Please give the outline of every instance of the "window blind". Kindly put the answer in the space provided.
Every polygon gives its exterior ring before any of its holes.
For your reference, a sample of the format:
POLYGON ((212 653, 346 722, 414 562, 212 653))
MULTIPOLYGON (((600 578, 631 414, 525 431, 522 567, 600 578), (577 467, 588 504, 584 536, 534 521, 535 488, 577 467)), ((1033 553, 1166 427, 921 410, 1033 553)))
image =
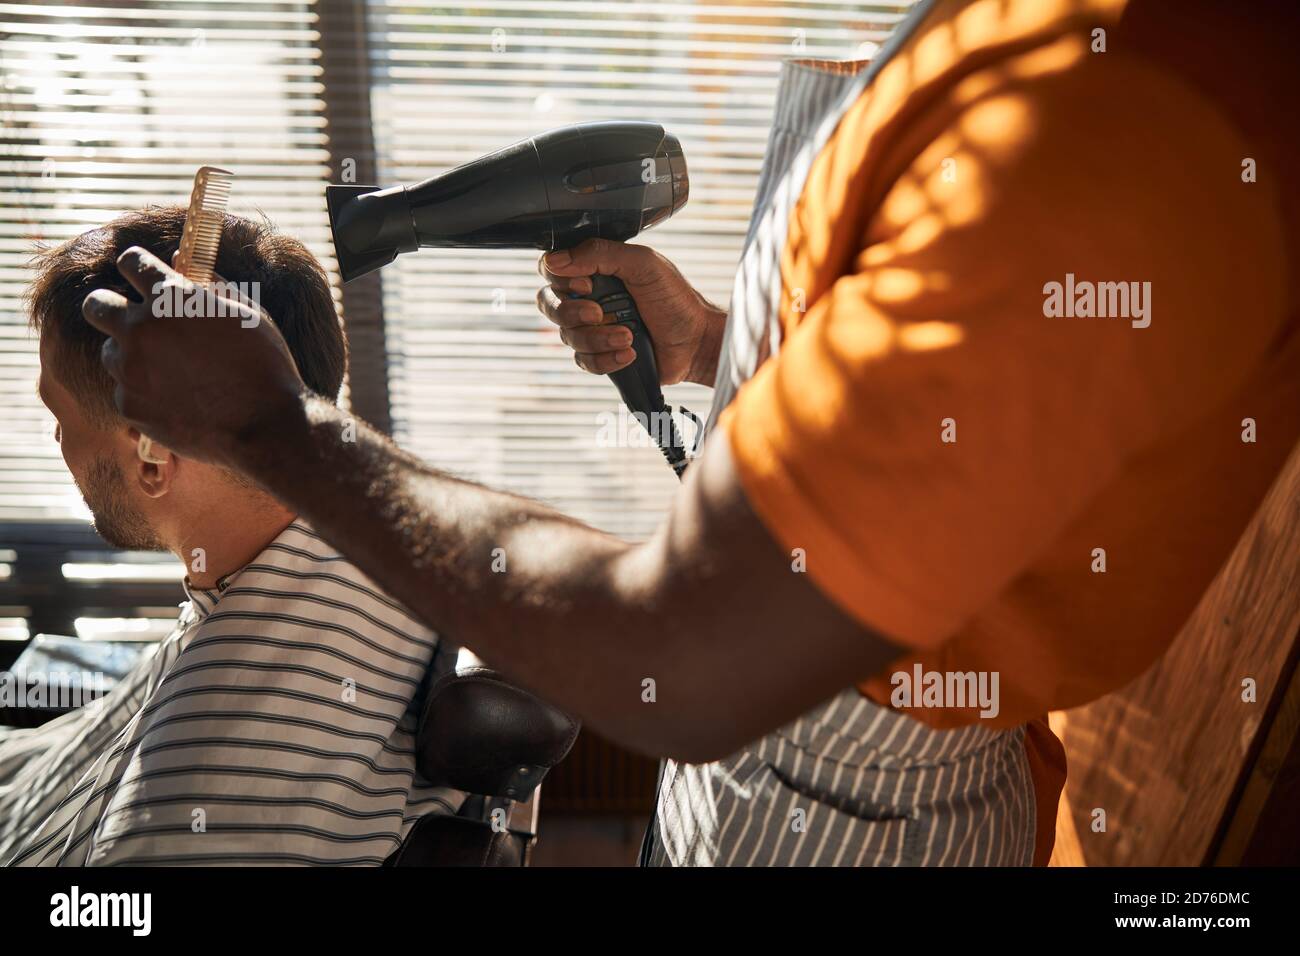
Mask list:
POLYGON ((34 392, 39 360, 21 297, 31 275, 27 265, 36 242, 56 243, 102 223, 122 211, 153 203, 187 203, 195 169, 206 162, 238 173, 230 211, 248 216, 263 211, 279 228, 300 238, 320 257, 333 265, 322 193, 329 167, 313 4, 240 0, 187 0, 183 2, 0 3, 0 375, 4 425, 0 446, 0 521, 81 518, 86 513, 52 438, 53 422, 34 392))
MULTIPOLYGON (((883 40, 901 17, 907 2, 621 2, 493 0, 468 5, 342 0, 327 3, 224 0, 0 4, 0 399, 7 413, 0 453, 0 521, 86 516, 52 439, 52 421, 35 396, 36 350, 21 301, 34 242, 58 242, 132 207, 187 199, 193 168, 207 162, 237 172, 232 212, 264 211, 280 228, 298 236, 334 271, 321 190, 349 158, 384 185, 421 179, 546 128, 601 118, 659 121, 683 141, 691 174, 691 201, 675 218, 640 238, 669 256, 710 299, 725 307, 760 167, 780 61, 787 56, 858 57, 883 40), (346 49, 353 39, 345 25, 323 41, 321 23, 349 24, 345 8, 357 10, 361 74, 338 73, 327 91, 320 53, 346 49), (348 112, 357 86, 370 115, 348 112), (348 128, 361 115, 365 131, 348 128)), ((442 468, 543 499, 616 534, 641 538, 656 525, 677 483, 657 452, 642 442, 637 426, 619 418, 620 403, 609 381, 582 373, 534 305, 536 255, 527 252, 451 250, 405 256, 382 272, 382 319, 353 329, 353 387, 389 408, 397 441, 442 468), (378 362, 357 362, 359 333, 369 342, 379 328, 378 362)), ((705 415, 708 389, 678 385, 667 400, 705 415)))
MULTIPOLYGON (((908 3, 780 2, 555 2, 551 0, 486 0, 466 6, 374 0, 366 5, 376 166, 382 185, 414 182, 548 128, 595 119, 634 119, 658 122, 681 139, 691 176, 690 202, 673 219, 638 238, 666 254, 709 299, 725 308, 749 217, 768 130, 780 61, 787 56, 856 57, 883 41, 902 16, 908 3)), ((536 252, 433 250, 402 257, 382 275, 394 434, 399 442, 443 468, 542 499, 616 534, 638 539, 655 528, 677 483, 655 447, 607 447, 620 403, 611 382, 577 370, 570 352, 535 308, 536 252)), ((693 385, 670 388, 667 401, 706 415, 710 391, 693 385)))

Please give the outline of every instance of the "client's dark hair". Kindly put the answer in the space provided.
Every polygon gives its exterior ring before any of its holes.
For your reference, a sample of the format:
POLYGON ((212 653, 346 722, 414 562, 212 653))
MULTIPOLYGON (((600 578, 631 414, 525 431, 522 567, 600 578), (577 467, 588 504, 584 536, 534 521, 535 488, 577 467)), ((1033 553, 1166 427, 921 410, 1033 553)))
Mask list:
MULTIPOLYGON (((181 239, 187 209, 179 206, 153 206, 120 215, 104 226, 87 232, 55 247, 39 250, 32 262, 37 274, 27 294, 32 325, 40 334, 53 333, 60 381, 95 420, 108 424, 118 417, 112 401, 112 381, 99 361, 104 335, 84 321, 81 309, 85 295, 98 288, 114 290, 138 302, 141 298, 116 269, 116 260, 129 246, 141 246, 169 265, 181 239)), ((269 223, 226 214, 215 272, 230 283, 258 283, 258 303, 270 315, 285 339, 305 384, 320 396, 336 402, 347 369, 346 344, 325 271, 300 241, 277 233, 269 223)))

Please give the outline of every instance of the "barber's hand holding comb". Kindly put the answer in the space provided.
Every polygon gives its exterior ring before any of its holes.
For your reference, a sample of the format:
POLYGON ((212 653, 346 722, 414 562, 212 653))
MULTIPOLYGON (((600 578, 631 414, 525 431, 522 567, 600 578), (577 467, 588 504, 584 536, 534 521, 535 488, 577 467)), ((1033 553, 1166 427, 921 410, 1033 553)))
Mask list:
POLYGON ((132 424, 174 452, 190 458, 234 468, 240 446, 304 411, 301 397, 305 387, 282 336, 264 312, 246 299, 229 297, 222 282, 200 289, 143 248, 131 247, 118 260, 118 270, 144 300, 136 303, 110 290, 96 290, 85 298, 82 311, 88 323, 111 337, 103 344, 102 361, 115 382, 114 401, 121 414, 132 424), (169 307, 155 307, 160 296, 165 296, 164 306, 182 296, 202 296, 201 316, 168 315, 169 307))

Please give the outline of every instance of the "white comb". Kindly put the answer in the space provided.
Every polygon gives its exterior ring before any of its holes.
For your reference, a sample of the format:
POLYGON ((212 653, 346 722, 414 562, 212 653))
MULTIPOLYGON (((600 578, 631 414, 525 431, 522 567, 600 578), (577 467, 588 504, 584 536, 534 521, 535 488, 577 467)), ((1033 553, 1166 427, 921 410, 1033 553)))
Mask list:
POLYGON ((192 282, 201 286, 210 283, 214 272, 225 214, 235 174, 227 170, 211 166, 202 166, 196 173, 178 254, 174 268, 192 282))
MULTIPOLYGON (((224 169, 205 165, 198 169, 195 176, 179 249, 172 267, 196 285, 204 286, 212 281, 223 230, 225 212, 234 180, 234 173, 224 169)), ((142 433, 137 446, 138 456, 147 463, 162 464, 167 460, 154 455, 151 439, 142 433)))

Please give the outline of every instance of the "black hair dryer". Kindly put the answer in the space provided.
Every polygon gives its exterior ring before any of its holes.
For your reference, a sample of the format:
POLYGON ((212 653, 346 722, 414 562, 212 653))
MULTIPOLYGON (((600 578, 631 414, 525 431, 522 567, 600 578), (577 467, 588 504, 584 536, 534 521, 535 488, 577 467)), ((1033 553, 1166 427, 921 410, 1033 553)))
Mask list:
MULTIPOLYGON (((524 140, 418 184, 381 189, 373 186, 330 185, 326 193, 335 250, 344 282, 391 263, 399 254, 427 247, 535 248, 550 251, 569 248, 591 237, 624 241, 680 210, 688 196, 688 172, 679 142, 659 125, 643 122, 599 122, 568 126, 524 140)), ((599 303, 608 318, 632 331, 635 363, 610 375, 628 408, 638 416, 680 477, 687 464, 685 449, 663 397, 651 339, 623 282, 615 277, 596 275, 588 298, 599 303)))

